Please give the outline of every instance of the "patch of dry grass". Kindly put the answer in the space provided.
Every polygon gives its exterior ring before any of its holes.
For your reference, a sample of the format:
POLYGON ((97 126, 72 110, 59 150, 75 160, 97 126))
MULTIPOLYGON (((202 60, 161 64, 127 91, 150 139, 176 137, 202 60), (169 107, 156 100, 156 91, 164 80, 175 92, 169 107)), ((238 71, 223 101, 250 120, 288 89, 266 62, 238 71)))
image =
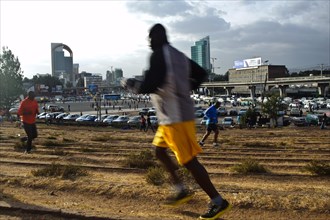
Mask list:
POLYGON ((238 173, 244 174, 267 173, 269 172, 263 165, 259 164, 259 162, 251 158, 246 158, 248 159, 244 159, 241 163, 236 165, 232 167, 232 170, 238 173))
POLYGON ((302 170, 308 172, 310 172, 312 174, 322 176, 330 176, 330 167, 329 163, 323 162, 325 161, 313 160, 305 166, 302 170))
POLYGON ((53 164, 47 166, 44 168, 33 170, 31 171, 32 175, 39 177, 59 177, 63 179, 74 179, 81 176, 86 176, 88 172, 80 167, 73 165, 62 165, 54 163, 51 163, 53 164))

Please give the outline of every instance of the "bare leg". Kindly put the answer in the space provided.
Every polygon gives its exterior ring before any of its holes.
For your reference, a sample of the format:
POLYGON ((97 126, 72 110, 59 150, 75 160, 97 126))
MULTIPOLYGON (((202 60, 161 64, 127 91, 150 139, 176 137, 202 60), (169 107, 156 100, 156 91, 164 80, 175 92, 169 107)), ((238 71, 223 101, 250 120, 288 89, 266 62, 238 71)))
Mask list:
POLYGON ((219 131, 220 130, 216 130, 214 133, 214 143, 217 143, 219 131))
POLYGON ((209 177, 209 175, 205 168, 202 164, 200 164, 196 157, 184 165, 191 173, 194 178, 199 185, 206 193, 211 199, 213 199, 219 196, 220 196, 218 192, 215 188, 209 177))
POLYGON ((162 147, 156 147, 156 156, 162 163, 170 174, 172 178, 172 180, 175 185, 180 184, 182 184, 182 182, 178 176, 176 172, 179 168, 173 161, 167 152, 167 149, 162 147))
POLYGON ((210 134, 211 132, 212 131, 207 131, 204 135, 201 141, 202 142, 204 142, 210 134))

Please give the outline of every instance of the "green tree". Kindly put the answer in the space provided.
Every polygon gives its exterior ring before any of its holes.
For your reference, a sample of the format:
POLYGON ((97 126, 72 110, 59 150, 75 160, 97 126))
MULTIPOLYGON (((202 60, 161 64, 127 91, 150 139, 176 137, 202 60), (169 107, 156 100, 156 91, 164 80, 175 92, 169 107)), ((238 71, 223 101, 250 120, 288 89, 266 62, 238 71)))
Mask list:
POLYGON ((9 109, 14 101, 18 99, 21 94, 23 94, 23 82, 22 84, 23 76, 23 71, 21 71, 20 63, 17 57, 15 57, 11 50, 8 49, 8 47, 3 47, 2 53, 0 55, 0 108, 9 109))
POLYGON ((262 112, 268 115, 270 119, 274 121, 275 127, 279 126, 278 125, 277 123, 278 115, 279 111, 283 111, 284 109, 284 107, 282 103, 283 100, 282 99, 278 94, 273 94, 273 95, 266 97, 267 101, 263 103, 262 102, 261 109, 262 107, 262 112))
POLYGON ((67 82, 66 84, 66 88, 72 88, 73 86, 72 82, 67 82))
POLYGON ((56 77, 49 74, 45 75, 34 75, 32 79, 32 80, 35 85, 38 84, 42 84, 49 87, 48 92, 50 92, 53 90, 51 89, 57 86, 55 85, 62 85, 63 87, 63 83, 56 77))
POLYGON ((228 81, 229 76, 229 72, 228 71, 223 75, 215 74, 213 80, 213 81, 217 82, 215 81, 228 81))

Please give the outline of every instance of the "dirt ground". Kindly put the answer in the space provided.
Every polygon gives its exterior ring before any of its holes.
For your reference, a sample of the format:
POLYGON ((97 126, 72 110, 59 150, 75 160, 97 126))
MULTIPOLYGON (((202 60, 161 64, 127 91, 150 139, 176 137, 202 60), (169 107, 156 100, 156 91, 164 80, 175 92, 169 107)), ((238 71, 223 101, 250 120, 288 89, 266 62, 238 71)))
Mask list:
MULTIPOLYGON (((140 219, 197 219, 207 208, 208 198, 189 176, 185 177, 186 184, 195 193, 193 199, 187 203, 176 208, 169 208, 162 205, 165 199, 172 191, 168 181, 159 186, 148 183, 146 179, 148 170, 139 168, 130 168, 126 163, 130 156, 147 150, 153 152, 151 144, 153 136, 152 131, 144 132, 134 129, 129 130, 107 127, 66 126, 38 124, 39 137, 34 141, 35 148, 31 154, 24 154, 17 134, 24 135, 24 130, 6 121, 0 128, 0 219, 140 219), (86 175, 70 178, 35 176, 33 172, 50 166, 51 164, 74 165, 84 171, 86 175)), ((330 219, 330 176, 317 176, 305 171, 306 165, 314 161, 320 161, 330 164, 330 130, 321 130, 317 127, 299 127, 291 126, 281 128, 268 128, 246 129, 230 128, 220 131, 220 147, 214 148, 210 136, 203 148, 203 153, 198 156, 201 163, 205 165, 215 186, 225 198, 233 204, 233 209, 224 215, 222 219, 325 219, 330 219), (247 158, 256 161, 267 169, 268 173, 258 174, 242 174, 234 171, 233 167, 242 163, 247 158)), ((205 128, 197 127, 197 137, 201 138, 205 128)))

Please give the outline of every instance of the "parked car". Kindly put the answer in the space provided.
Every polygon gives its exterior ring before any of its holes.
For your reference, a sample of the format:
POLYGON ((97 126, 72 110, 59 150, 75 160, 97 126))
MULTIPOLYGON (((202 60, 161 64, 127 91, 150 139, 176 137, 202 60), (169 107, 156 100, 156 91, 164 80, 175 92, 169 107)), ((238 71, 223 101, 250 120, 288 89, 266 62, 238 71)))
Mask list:
POLYGON ((45 117, 45 119, 49 120, 50 119, 56 119, 57 116, 63 112, 50 112, 52 113, 47 113, 45 117))
POLYGON ((301 113, 301 112, 299 108, 291 108, 290 112, 290 116, 302 116, 300 115, 301 113))
POLYGON ((18 112, 18 108, 14 107, 16 108, 10 108, 9 111, 10 114, 17 114, 18 112))
POLYGON ((64 108, 62 106, 54 105, 47 105, 46 108, 47 111, 54 112, 64 112, 64 108))
POLYGON ((47 114, 47 112, 43 112, 38 115, 37 116, 38 119, 45 119, 45 118, 47 114))
MULTIPOLYGON (((305 118, 307 124, 310 125, 318 125, 319 123, 319 116, 316 114, 307 114, 306 116, 306 120, 305 118)), ((320 114, 320 118, 321 117, 324 115, 320 114)))
POLYGON ((157 116, 150 116, 150 121, 152 125, 158 125, 158 120, 157 116))
POLYGON ((216 111, 218 112, 218 116, 227 116, 228 114, 227 110, 224 108, 220 108, 216 111))
POLYGON ((306 118, 307 117, 292 117, 291 120, 292 123, 297 126, 305 126, 307 125, 306 118))
POLYGON ((67 116, 68 115, 70 114, 68 113, 61 113, 57 115, 56 118, 56 119, 60 120, 67 116))
POLYGON ((154 109, 149 109, 147 113, 147 115, 151 116, 155 116, 156 114, 156 110, 154 109))
POLYGON ((120 115, 110 115, 106 117, 103 121, 103 123, 111 124, 113 120, 117 119, 119 116, 120 115))
POLYGON ((238 111, 233 109, 229 111, 229 115, 232 116, 237 116, 238 115, 238 111))
POLYGON ((127 122, 130 126, 137 126, 137 128, 140 124, 140 120, 141 116, 132 116, 132 118, 131 116, 127 122))
POLYGON ((128 124, 127 123, 129 119, 129 117, 127 116, 119 116, 119 117, 115 119, 112 121, 112 125, 124 124, 128 124))
POLYGON ((139 115, 147 115, 149 110, 149 108, 143 108, 139 111, 139 115))
POLYGON ((97 118, 97 116, 95 115, 89 115, 81 120, 84 122, 95 122, 95 121, 97 118))
POLYGON ((248 109, 244 108, 242 109, 240 109, 238 113, 238 117, 239 116, 245 115, 248 109))
POLYGON ((230 127, 234 125, 234 121, 232 117, 224 117, 221 122, 221 125, 225 127, 230 127))
POLYGON ((95 120, 95 122, 103 122, 104 119, 108 117, 108 115, 101 115, 101 117, 97 117, 95 120))
POLYGON ((195 116, 196 118, 200 118, 204 116, 204 110, 203 109, 199 109, 195 111, 195 116))
POLYGON ((63 120, 68 121, 74 121, 81 116, 79 115, 81 114, 70 114, 66 116, 63 118, 63 120))
POLYGON ((85 114, 79 117, 74 121, 79 122, 85 121, 84 120, 85 118, 89 116, 89 114, 85 114))

